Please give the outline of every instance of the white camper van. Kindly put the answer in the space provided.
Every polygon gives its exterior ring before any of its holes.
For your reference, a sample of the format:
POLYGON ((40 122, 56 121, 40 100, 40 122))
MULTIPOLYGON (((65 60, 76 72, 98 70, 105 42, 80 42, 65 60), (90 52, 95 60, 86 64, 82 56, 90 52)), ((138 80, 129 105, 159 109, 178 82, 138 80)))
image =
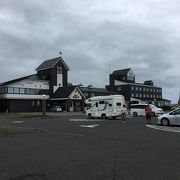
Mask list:
POLYGON ((120 115, 121 113, 122 108, 125 103, 125 99, 124 96, 120 95, 110 95, 108 96, 98 96, 92 97, 86 100, 85 102, 87 106, 86 112, 86 116, 89 118, 104 118, 102 119, 108 118, 112 118, 114 119, 120 115))

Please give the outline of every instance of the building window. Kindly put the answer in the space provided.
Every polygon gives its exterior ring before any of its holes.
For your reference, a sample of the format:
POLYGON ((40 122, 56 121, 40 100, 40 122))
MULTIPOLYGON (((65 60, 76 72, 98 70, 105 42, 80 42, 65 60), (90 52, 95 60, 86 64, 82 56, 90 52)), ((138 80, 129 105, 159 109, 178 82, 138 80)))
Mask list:
POLYGON ((8 94, 13 94, 13 88, 9 87, 8 88, 8 94))
POLYGON ((121 79, 125 81, 126 80, 125 76, 121 79))
POLYGON ((121 91, 123 89, 121 87, 117 87, 117 91, 121 91))
POLYGON ((20 94, 25 94, 25 89, 24 88, 20 88, 20 94))
POLYGON ((62 74, 62 67, 58 66, 57 67, 57 74, 62 74))
POLYGON ((139 91, 142 91, 142 89, 143 88, 139 87, 139 91))
POLYGON ((37 106, 40 106, 40 101, 38 99, 37 104, 37 106))
POLYGON ((132 92, 131 97, 134 97, 134 93, 133 94, 132 92))
POLYGON ((138 87, 136 87, 136 91, 138 91, 138 87))
POLYGON ((0 94, 5 94, 5 88, 0 88, 0 94))
POLYGON ((95 95, 95 93, 91 93, 91 97, 94 97, 95 95))
POLYGON ((18 88, 14 88, 14 94, 19 94, 20 93, 20 89, 18 88))
POLYGON ((132 85, 131 90, 134 90, 134 87, 132 85))

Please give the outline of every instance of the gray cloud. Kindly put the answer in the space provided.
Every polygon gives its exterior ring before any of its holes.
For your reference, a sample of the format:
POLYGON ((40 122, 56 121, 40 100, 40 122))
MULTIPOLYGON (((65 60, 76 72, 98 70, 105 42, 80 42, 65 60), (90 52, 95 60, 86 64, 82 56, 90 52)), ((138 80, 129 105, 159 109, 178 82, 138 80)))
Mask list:
POLYGON ((116 0, 110 3, 108 0, 100 1, 94 0, 88 1, 78 0, 72 1, 68 0, 54 1, 51 2, 47 0, 41 1, 6 0, 0 2, 0 51, 1 75, 0 80, 1 82, 26 75, 34 73, 34 69, 44 60, 58 56, 59 51, 63 51, 63 57, 70 67, 69 76, 69 81, 75 84, 82 83, 87 85, 92 84, 98 87, 104 87, 108 82, 109 73, 114 70, 129 67, 135 72, 137 82, 144 82, 145 80, 152 79, 156 85, 165 88, 164 94, 168 99, 168 91, 170 99, 177 99, 175 94, 174 98, 170 94, 175 91, 180 87, 179 79, 180 73, 178 69, 180 55, 178 48, 180 44, 180 24, 178 20, 180 18, 179 9, 180 7, 178 1, 159 1, 155 0, 145 1, 139 0, 135 3, 129 0, 116 0), (9 70, 5 71, 8 66, 9 70))

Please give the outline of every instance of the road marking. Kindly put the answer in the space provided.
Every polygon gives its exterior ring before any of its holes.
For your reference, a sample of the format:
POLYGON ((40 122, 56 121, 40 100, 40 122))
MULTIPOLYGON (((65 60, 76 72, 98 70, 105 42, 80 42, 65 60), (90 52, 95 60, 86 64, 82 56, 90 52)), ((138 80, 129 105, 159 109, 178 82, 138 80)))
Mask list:
POLYGON ((16 124, 24 123, 24 121, 14 121, 10 123, 18 123, 16 124))
POLYGON ((78 136, 82 137, 84 135, 80 134, 72 133, 66 133, 69 135, 74 136, 78 136))
POLYGON ((99 127, 99 124, 96 124, 92 125, 80 125, 80 127, 93 128, 97 127, 98 125, 99 127))
POLYGON ((106 120, 98 119, 69 119, 69 121, 79 122, 83 122, 86 121, 84 122, 97 121, 104 121, 106 120))
POLYGON ((147 127, 158 130, 172 132, 180 133, 180 127, 169 127, 165 126, 151 125, 146 125, 146 127, 147 127))

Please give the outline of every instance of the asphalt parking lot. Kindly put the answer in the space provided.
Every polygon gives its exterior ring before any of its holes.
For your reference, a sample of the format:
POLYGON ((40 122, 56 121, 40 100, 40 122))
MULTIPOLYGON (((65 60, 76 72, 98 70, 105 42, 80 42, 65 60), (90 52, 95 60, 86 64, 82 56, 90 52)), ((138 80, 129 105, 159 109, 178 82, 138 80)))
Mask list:
POLYGON ((59 115, 50 114, 46 117, 40 117, 39 115, 19 114, 0 114, 0 128, 5 128, 15 132, 15 133, 8 136, 0 136, 0 180, 29 180, 33 179, 44 180, 94 180, 117 180, 121 179, 125 180, 130 179, 134 180, 155 179, 162 180, 166 179, 173 180, 180 179, 180 131, 180 127, 167 127, 155 126, 156 119, 152 119, 152 125, 146 125, 146 121, 144 117, 129 118, 125 124, 119 119, 115 120, 108 120, 96 119, 86 120, 83 114, 72 114, 67 113, 59 115))

